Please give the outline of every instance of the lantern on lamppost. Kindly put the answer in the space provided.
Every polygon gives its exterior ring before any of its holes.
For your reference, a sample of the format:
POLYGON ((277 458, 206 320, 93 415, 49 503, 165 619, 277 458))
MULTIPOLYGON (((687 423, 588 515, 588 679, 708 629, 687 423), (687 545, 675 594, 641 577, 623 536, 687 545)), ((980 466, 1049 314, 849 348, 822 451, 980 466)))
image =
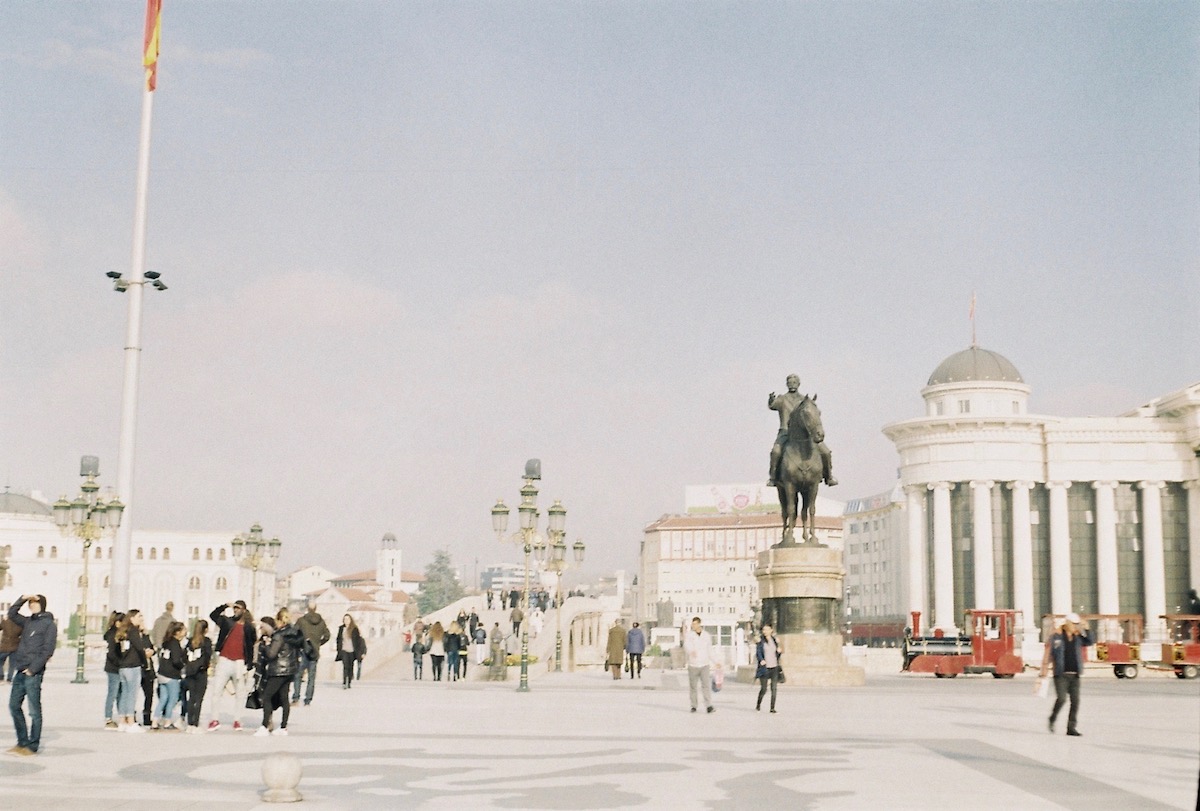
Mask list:
MULTIPOLYGON (((75 500, 68 502, 64 495, 52 505, 53 518, 62 535, 73 534, 82 542, 82 572, 79 580, 81 595, 78 612, 76 640, 77 650, 76 673, 72 683, 85 685, 85 661, 90 548, 107 533, 115 534, 120 524, 125 506, 115 497, 106 503, 98 494, 99 458, 94 456, 83 456, 81 460, 80 474, 84 481, 75 500)), ((0 584, 4 583, 8 566, 5 561, 0 569, 0 584)))

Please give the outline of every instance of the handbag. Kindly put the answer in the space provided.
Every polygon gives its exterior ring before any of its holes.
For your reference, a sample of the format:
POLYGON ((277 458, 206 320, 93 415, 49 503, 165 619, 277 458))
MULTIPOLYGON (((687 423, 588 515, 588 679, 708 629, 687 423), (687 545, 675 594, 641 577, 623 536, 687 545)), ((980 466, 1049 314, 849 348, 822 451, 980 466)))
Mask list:
POLYGON ((786 679, 784 671, 781 665, 778 667, 777 682, 780 683, 785 683, 786 679))
POLYGON ((1034 692, 1035 697, 1042 699, 1048 698, 1049 694, 1049 680, 1044 677, 1039 677, 1035 685, 1034 692))
POLYGON ((262 710, 263 705, 261 690, 257 687, 247 695, 246 702, 246 708, 253 710, 262 710))

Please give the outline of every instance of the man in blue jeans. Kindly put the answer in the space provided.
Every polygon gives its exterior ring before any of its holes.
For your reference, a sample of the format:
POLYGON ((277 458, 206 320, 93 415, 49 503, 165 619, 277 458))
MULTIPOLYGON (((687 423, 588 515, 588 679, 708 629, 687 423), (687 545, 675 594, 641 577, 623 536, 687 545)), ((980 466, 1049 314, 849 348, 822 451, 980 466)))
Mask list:
POLYGON ((304 698, 304 706, 310 705, 314 695, 318 661, 320 648, 331 639, 331 634, 323 618, 316 610, 316 601, 311 599, 307 603, 307 612, 297 620, 296 626, 303 633, 306 643, 300 652, 300 666, 294 677, 291 704, 296 705, 300 699, 302 678, 307 674, 308 683, 304 698))
POLYGON ((9 704, 17 738, 17 745, 7 751, 11 754, 24 757, 36 754, 39 750, 42 723, 41 688, 46 665, 54 652, 57 640, 57 628, 53 616, 46 611, 46 598, 41 595, 24 595, 9 609, 8 618, 21 627, 21 637, 17 649, 11 656, 16 672, 13 678, 9 704), (25 603, 29 604, 30 616, 23 616, 18 612, 25 603), (30 721, 27 727, 23 705, 28 700, 30 721))

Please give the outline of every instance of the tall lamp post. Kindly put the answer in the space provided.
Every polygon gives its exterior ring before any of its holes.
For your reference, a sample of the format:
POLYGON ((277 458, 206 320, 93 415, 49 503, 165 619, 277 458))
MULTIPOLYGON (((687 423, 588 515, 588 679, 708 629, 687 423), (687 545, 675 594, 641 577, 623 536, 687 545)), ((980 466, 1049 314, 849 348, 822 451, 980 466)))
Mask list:
MULTIPOLYGON (((565 510, 557 500, 550 510, 550 531, 551 541, 548 547, 534 548, 539 560, 548 552, 550 557, 544 564, 544 569, 553 572, 556 576, 556 627, 555 672, 562 672, 562 612, 563 602, 561 586, 563 573, 570 565, 566 557, 567 547, 564 538, 565 510), (556 530, 554 516, 555 506, 561 510, 561 517, 556 530)), ((579 539, 572 547, 576 567, 583 562, 585 551, 585 544, 579 539)))
POLYGON ((87 684, 84 671, 87 622, 90 547, 108 530, 115 534, 120 526, 124 505, 115 497, 107 503, 98 496, 99 486, 95 479, 99 474, 99 459, 94 456, 83 456, 81 460, 80 474, 85 480, 81 486, 81 492, 72 503, 63 496, 52 506, 55 523, 64 535, 70 533, 81 539, 83 568, 80 581, 81 593, 78 616, 76 676, 71 683, 87 684))
POLYGON ((252 571, 252 589, 250 610, 252 617, 257 617, 257 574, 259 569, 272 563, 278 558, 282 542, 276 537, 268 541, 264 539, 262 526, 256 523, 250 528, 249 533, 236 536, 231 543, 234 560, 240 565, 252 571))
MULTIPOLYGON (((517 692, 528 692, 528 637, 530 556, 536 546, 545 548, 537 535, 538 513, 536 502, 538 491, 533 482, 540 479, 540 459, 529 459, 525 465, 524 484, 520 491, 521 502, 518 508, 521 530, 510 538, 522 545, 524 556, 524 588, 522 598, 524 617, 521 626, 521 640, 520 681, 517 692)), ((505 539, 509 513, 509 509, 500 498, 492 509, 493 528, 502 543, 505 539)), ((556 525, 560 532, 566 515, 560 503, 556 502, 550 516, 552 531, 556 525)))

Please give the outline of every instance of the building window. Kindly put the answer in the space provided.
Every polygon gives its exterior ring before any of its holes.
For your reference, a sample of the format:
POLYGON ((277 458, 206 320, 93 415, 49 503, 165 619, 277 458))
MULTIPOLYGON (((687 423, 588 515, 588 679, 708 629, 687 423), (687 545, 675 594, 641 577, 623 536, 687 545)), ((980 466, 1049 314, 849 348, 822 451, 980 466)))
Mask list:
POLYGON ((225 577, 218 577, 216 580, 216 588, 219 592, 227 589, 227 581, 225 577))
POLYGON ((1020 414, 1020 405, 1019 401, 1014 400, 1012 403, 1012 414, 1020 414))
POLYGON ((50 558, 57 558, 57 546, 51 546, 50 551, 50 558))
POLYGON ((157 560, 157 549, 153 547, 150 548, 149 559, 152 560, 157 560))
POLYGON ((170 552, 169 548, 164 548, 163 553, 163 560, 165 561, 170 559, 170 552))
POLYGON ((219 552, 219 560, 221 561, 225 561, 226 559, 226 551, 223 547, 219 552))
POLYGON ((195 561, 200 560, 200 552, 199 548, 193 548, 192 560, 195 561))
POLYGON ((201 589, 200 578, 194 575, 189 578, 188 585, 189 590, 197 590, 201 589))
POLYGON ((84 579, 83 575, 80 575, 77 579, 77 587, 78 587, 82 588, 84 584, 84 579))
POLYGON ((942 400, 938 400, 935 405, 935 409, 936 415, 940 416, 944 414, 944 404, 942 400))
POLYGON ((211 548, 207 548, 205 554, 205 559, 209 561, 213 560, 213 551, 211 548))
POLYGON ((110 580, 109 576, 105 576, 103 583, 103 588, 108 588, 110 585, 110 580))
POLYGON ((37 558, 45 558, 45 550, 44 546, 39 546, 37 550, 37 558))
POLYGON ((970 414, 970 400, 958 400, 958 412, 961 414, 970 414))
POLYGON ((136 552, 136 559, 141 560, 144 558, 144 553, 143 548, 139 547, 136 552))

